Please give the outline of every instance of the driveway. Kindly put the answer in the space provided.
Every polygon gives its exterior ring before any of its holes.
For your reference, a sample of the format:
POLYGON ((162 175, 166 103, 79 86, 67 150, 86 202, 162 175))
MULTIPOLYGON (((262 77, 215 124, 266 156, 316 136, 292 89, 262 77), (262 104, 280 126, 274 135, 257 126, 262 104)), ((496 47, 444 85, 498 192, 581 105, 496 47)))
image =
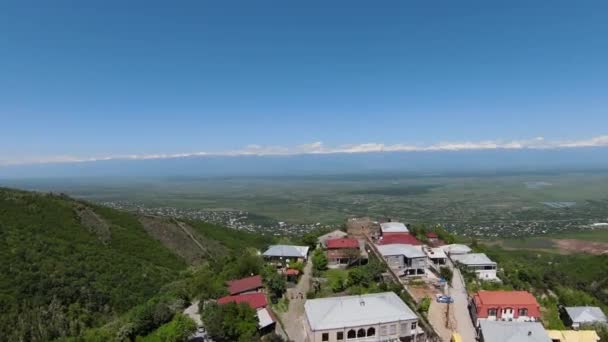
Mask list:
POLYGON ((301 342, 306 341, 306 335, 304 325, 304 304, 306 300, 306 293, 309 291, 312 271, 312 262, 309 260, 306 265, 303 273, 296 287, 287 290, 286 295, 290 301, 288 311, 284 313, 280 313, 280 317, 284 328, 290 340, 301 342))

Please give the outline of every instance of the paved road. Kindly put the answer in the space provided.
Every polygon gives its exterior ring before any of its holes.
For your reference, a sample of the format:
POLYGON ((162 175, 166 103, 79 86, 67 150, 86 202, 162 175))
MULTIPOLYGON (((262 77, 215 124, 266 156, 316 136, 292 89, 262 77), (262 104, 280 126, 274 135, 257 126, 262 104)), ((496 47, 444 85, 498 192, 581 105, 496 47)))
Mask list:
POLYGON ((296 287, 287 290, 286 294, 290 301, 289 307, 287 312, 280 314, 281 319, 283 326, 289 337, 292 341, 302 342, 306 341, 306 335, 303 323, 304 311, 304 305, 306 298, 306 294, 309 290, 311 280, 312 268, 312 263, 309 259, 304 269, 304 272, 299 281, 296 287), (301 293, 304 298, 299 298, 301 293))
POLYGON ((454 303, 450 305, 453 312, 453 316, 455 320, 455 331, 459 333, 462 337, 463 342, 475 342, 475 331, 468 309, 468 297, 465 285, 462 277, 458 268, 453 268, 453 272, 452 287, 449 294, 454 298, 454 303))

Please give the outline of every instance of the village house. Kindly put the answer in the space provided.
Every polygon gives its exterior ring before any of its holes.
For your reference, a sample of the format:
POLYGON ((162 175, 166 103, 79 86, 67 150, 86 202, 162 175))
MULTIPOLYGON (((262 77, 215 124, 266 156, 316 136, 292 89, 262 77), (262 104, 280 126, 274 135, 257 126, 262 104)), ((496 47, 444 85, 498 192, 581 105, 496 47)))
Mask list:
POLYGON ((497 280, 497 263, 491 260, 483 253, 473 253, 469 254, 461 254, 451 255, 451 259, 456 263, 465 266, 469 270, 475 272, 478 278, 482 280, 497 280))
POLYGON ((358 240, 353 238, 340 238, 336 239, 330 239, 325 241, 326 251, 326 255, 328 262, 328 268, 344 268, 361 260, 361 255, 360 244, 358 240))
POLYGON ((422 250, 422 246, 417 246, 402 244, 389 244, 376 246, 379 252, 387 262, 388 266, 401 276, 424 276, 428 267, 427 255, 422 250))
POLYGON ((408 342, 413 341, 424 341, 424 332, 418 325, 416 314, 393 292, 386 292, 356 296, 335 297, 307 300, 305 304, 305 328, 308 342, 363 342, 398 341, 408 342))
POLYGON ((334 231, 324 234, 317 238, 317 243, 318 247, 326 248, 326 241, 329 240, 334 239, 345 238, 349 235, 345 232, 340 230, 334 230, 334 231))
POLYGON ((236 280, 232 280, 227 282, 228 290, 230 295, 234 295, 252 293, 261 292, 263 289, 263 285, 261 276, 258 275, 236 280))
POLYGON ((585 306, 580 306, 576 307, 567 307, 563 308, 563 312, 565 312, 565 321, 566 325, 576 329, 580 328, 581 325, 586 324, 591 324, 598 323, 607 324, 608 322, 607 317, 599 307, 585 306))
POLYGON ((286 264, 290 262, 305 262, 308 257, 309 246, 280 245, 271 245, 263 254, 263 258, 268 261, 275 262, 282 264, 286 264))
POLYGON ((431 264, 437 267, 441 266, 446 265, 447 261, 447 256, 444 251, 440 248, 432 248, 424 245, 423 250, 427 256, 431 264))
POLYGON ((482 321, 479 327, 478 334, 478 338, 479 342, 552 342, 550 338, 541 323, 535 322, 514 322, 492 321, 482 321))
POLYGON ((596 331, 592 330, 547 330, 547 334, 548 334, 552 342, 599 342, 600 338, 596 331))
POLYGON ((528 322, 540 320, 540 305, 532 294, 526 291, 480 291, 473 296, 469 306, 473 320, 477 324, 484 320, 497 321, 511 321, 528 322))

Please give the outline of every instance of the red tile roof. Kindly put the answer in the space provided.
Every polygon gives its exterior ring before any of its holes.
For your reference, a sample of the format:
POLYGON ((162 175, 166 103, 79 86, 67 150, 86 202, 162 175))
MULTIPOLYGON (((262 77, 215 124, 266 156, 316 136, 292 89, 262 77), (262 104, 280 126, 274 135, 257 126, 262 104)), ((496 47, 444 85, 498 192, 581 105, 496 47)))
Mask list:
POLYGON ((432 232, 428 232, 425 234, 427 238, 438 238, 438 235, 436 233, 432 232))
POLYGON ((285 272, 286 275, 299 275, 300 271, 296 269, 287 269, 285 272))
POLYGON ((378 243, 379 245, 396 244, 421 245, 421 242, 416 239, 415 237, 408 233, 389 233, 383 235, 382 239, 380 239, 378 243))
POLYGON ((262 308, 267 306, 268 304, 266 297, 264 293, 253 293, 249 294, 245 294, 233 296, 226 296, 218 299, 217 304, 225 304, 233 302, 238 304, 239 303, 246 303, 254 309, 262 308))
POLYGON ((530 293, 526 291, 479 291, 474 297, 475 302, 480 304, 487 305, 539 305, 534 296, 530 293))
POLYGON ((331 239, 326 241, 326 248, 329 249, 346 249, 359 248, 359 244, 358 240, 351 238, 341 238, 337 239, 331 239))
POLYGON ((227 283, 230 294, 233 295, 248 291, 255 290, 262 287, 262 278, 258 275, 254 276, 241 279, 229 281, 227 283))

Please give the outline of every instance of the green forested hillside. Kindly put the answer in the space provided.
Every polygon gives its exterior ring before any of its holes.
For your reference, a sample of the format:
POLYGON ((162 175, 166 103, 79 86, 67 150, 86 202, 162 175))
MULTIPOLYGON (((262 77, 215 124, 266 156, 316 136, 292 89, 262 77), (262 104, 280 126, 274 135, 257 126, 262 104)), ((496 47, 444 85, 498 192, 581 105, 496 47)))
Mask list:
POLYGON ((57 337, 77 335, 87 327, 99 326, 153 296, 164 285, 176 279, 181 271, 187 268, 186 262, 147 234, 137 217, 131 214, 78 202, 63 196, 31 193, 5 189, 0 190, 0 341, 47 341, 57 337), (84 219, 80 213, 83 209, 90 212, 84 219))

